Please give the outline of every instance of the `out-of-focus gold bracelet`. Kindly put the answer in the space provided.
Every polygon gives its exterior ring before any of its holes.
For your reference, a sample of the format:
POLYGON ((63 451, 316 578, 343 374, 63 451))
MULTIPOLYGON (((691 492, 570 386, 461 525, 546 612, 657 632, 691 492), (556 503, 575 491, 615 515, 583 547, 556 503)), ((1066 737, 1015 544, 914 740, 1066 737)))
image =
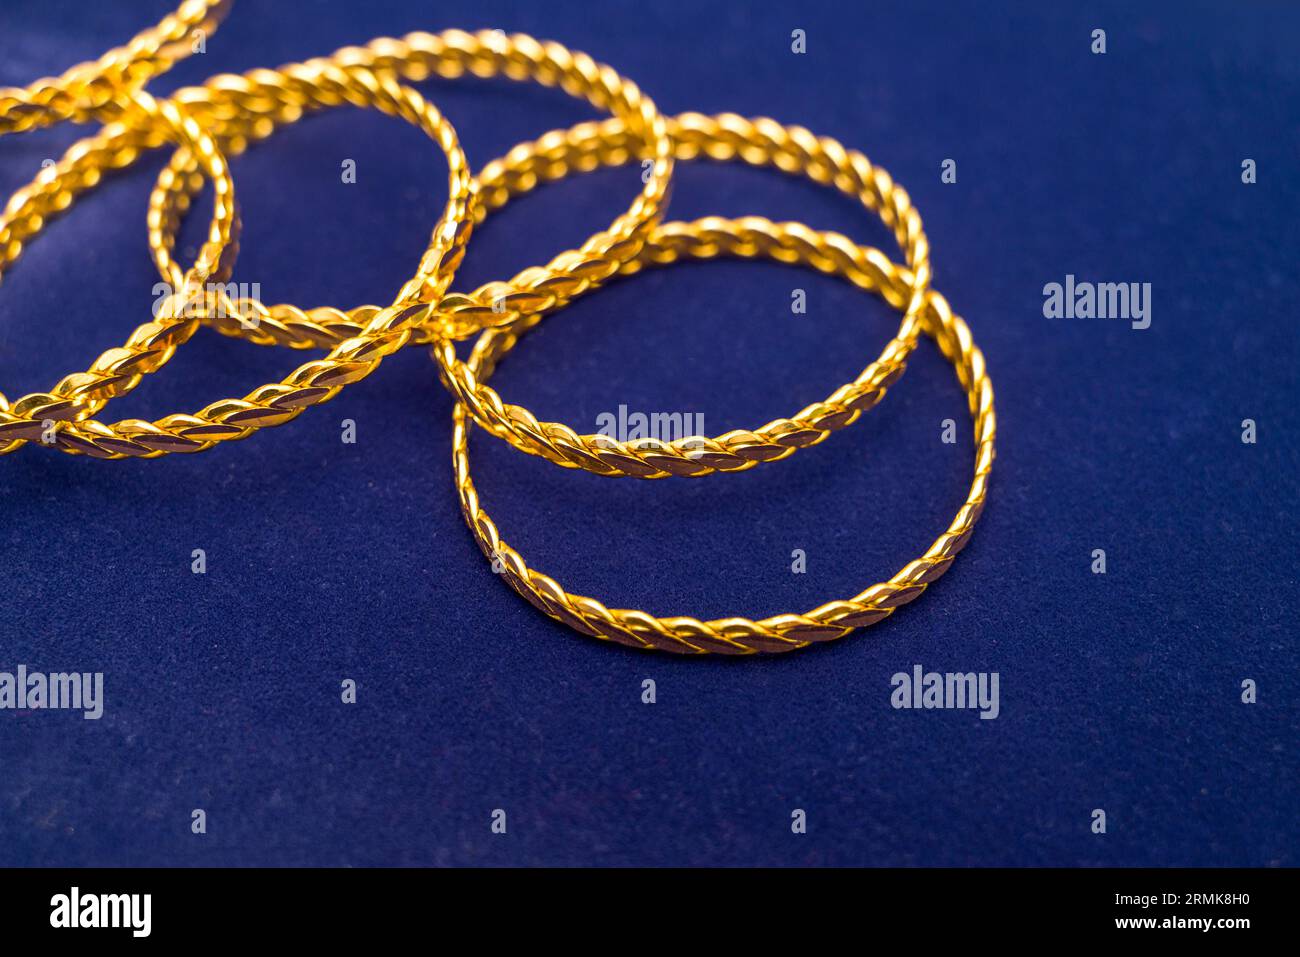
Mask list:
POLYGON ((46 77, 21 88, 0 88, 0 134, 44 127, 66 120, 82 122, 103 115, 99 112, 111 105, 119 92, 139 88, 193 52, 201 31, 205 36, 215 30, 229 8, 231 0, 186 0, 175 13, 169 15, 157 25, 136 35, 124 46, 112 49, 95 61, 78 64, 58 77, 46 77))
MULTIPOLYGON (((176 102, 155 100, 145 92, 123 91, 104 111, 119 118, 116 128, 142 124, 194 155, 214 182, 214 212, 208 238, 191 269, 181 276, 171 293, 160 303, 155 318, 139 326, 123 346, 102 353, 86 372, 66 376, 49 393, 36 393, 0 403, 0 454, 10 452, 28 441, 76 449, 75 433, 88 426, 75 422, 99 410, 110 398, 130 392, 145 375, 162 367, 198 324, 190 315, 202 301, 210 282, 223 283, 230 273, 237 250, 238 220, 233 186, 224 158, 213 141, 176 102)), ((67 208, 74 196, 99 182, 101 167, 74 148, 57 164, 42 171, 33 183, 14 193, 0 217, 0 274, 20 256, 25 243, 41 231, 51 216, 67 208)))
MULTIPOLYGON (((468 453, 469 409, 459 402, 454 412, 453 472, 463 514, 483 552, 515 591, 553 618, 582 633, 638 648, 690 654, 782 652, 842 637, 857 628, 876 623, 915 598, 948 569, 957 553, 967 544, 984 504, 993 457, 996 428, 992 389, 983 358, 964 323, 937 292, 928 291, 921 322, 952 364, 965 390, 975 425, 975 471, 969 494, 951 524, 924 553, 886 581, 871 586, 849 599, 829 602, 803 614, 782 614, 755 621, 741 616, 707 620, 678 616, 661 618, 640 610, 610 609, 598 600, 569 592, 555 580, 527 565, 522 556, 505 542, 481 503, 471 477, 468 453)), ((846 240, 840 235, 799 228, 800 242, 787 243, 791 230, 756 217, 733 221, 711 218, 691 223, 666 223, 650 236, 641 255, 641 262, 668 262, 681 257, 706 257, 722 253, 808 263, 836 263, 846 240)), ((476 341, 467 369, 479 380, 489 377, 498 361, 519 339, 511 329, 488 331, 476 341)), ((890 265, 880 290, 892 302, 906 301, 915 279, 908 269, 890 265)))

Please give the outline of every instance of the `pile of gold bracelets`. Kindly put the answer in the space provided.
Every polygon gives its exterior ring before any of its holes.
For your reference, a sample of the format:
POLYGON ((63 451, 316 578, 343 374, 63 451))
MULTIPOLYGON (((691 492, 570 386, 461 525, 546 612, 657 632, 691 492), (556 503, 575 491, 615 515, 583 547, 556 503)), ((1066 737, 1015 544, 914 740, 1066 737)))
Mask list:
POLYGON ((782 652, 838 638, 890 615, 943 574, 969 539, 985 502, 996 431, 991 382, 967 325, 932 288, 929 243, 907 192, 862 154, 800 127, 730 114, 662 116, 635 84, 585 54, 520 34, 450 31, 384 38, 301 63, 214 78, 157 101, 143 87, 191 50, 194 32, 216 30, 230 0, 187 0, 176 13, 95 61, 21 88, 0 89, 0 136, 69 121, 105 124, 13 195, 0 217, 0 275, 50 219, 99 182, 104 171, 128 167, 145 151, 171 141, 177 148, 150 197, 147 220, 152 257, 172 292, 122 346, 106 350, 87 371, 69 374, 47 392, 0 400, 0 455, 29 444, 109 460, 195 452, 284 423, 376 370, 384 358, 407 345, 426 344, 454 401, 453 464, 455 485, 467 525, 489 561, 515 591, 551 617, 584 634, 630 646, 688 654, 782 652), (975 467, 969 495, 930 549, 885 580, 802 613, 781 614, 762 619, 658 617, 569 592, 508 545, 480 501, 471 476, 468 441, 472 423, 527 453, 569 469, 644 479, 691 477, 746 470, 790 456, 854 422, 883 398, 924 331, 953 364, 974 421, 975 467), (860 374, 822 400, 772 422, 711 437, 622 441, 539 419, 486 384, 495 366, 543 317, 621 274, 719 255, 776 260, 839 276, 882 297, 903 313, 897 334, 860 374), (225 290, 238 251, 239 217, 226 157, 317 110, 343 105, 370 107, 412 122, 435 142, 449 163, 449 197, 413 276, 386 306, 310 307, 228 298, 225 290), (643 187, 626 212, 575 250, 463 294, 449 290, 476 222, 517 195, 569 173, 643 162, 643 187), (675 160, 737 161, 805 176, 856 198, 894 233, 904 263, 839 234, 755 217, 662 223, 675 160), (468 73, 554 85, 611 115, 517 146, 473 176, 455 131, 440 111, 405 82, 468 73), (164 365, 202 324, 256 343, 327 351, 276 383, 154 420, 100 421, 101 409, 164 365), (205 181, 215 188, 210 233, 192 265, 185 269, 172 258, 178 224, 205 181), (456 341, 479 335, 466 361, 457 356, 456 341))

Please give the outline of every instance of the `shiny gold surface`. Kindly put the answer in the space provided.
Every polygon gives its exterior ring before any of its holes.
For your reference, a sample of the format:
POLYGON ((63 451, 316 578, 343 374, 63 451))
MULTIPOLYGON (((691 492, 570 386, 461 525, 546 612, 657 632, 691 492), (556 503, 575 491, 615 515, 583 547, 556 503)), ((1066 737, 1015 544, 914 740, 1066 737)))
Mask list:
MULTIPOLYGON (((122 346, 102 353, 87 371, 66 376, 50 392, 29 394, 10 403, 0 394, 0 454, 12 452, 28 441, 72 451, 83 451, 81 433, 96 424, 73 422, 97 411, 111 398, 131 391, 145 375, 160 369, 199 325, 188 307, 210 282, 223 282, 229 276, 237 248, 238 221, 233 185, 223 156, 211 138, 173 101, 157 101, 143 91, 123 90, 108 111, 117 115, 122 123, 143 124, 195 155, 214 181, 214 214, 208 237, 192 269, 177 276, 177 283, 154 319, 139 326, 122 346)), ((70 206, 72 196, 100 182, 99 167, 83 163, 74 146, 55 166, 43 170, 34 182, 14 193, 0 218, 0 274, 20 256, 25 243, 41 231, 52 215, 70 206)))
POLYGON ((860 153, 800 127, 730 114, 662 117, 635 84, 585 54, 520 34, 452 30, 381 39, 278 69, 219 75, 159 102, 142 87, 188 53, 199 34, 216 28, 230 0, 188 0, 174 15, 96 60, 22 88, 0 89, 0 135, 68 121, 107 123, 12 196, 0 217, 0 275, 47 224, 110 171, 130 166, 145 151, 171 141, 178 147, 151 194, 146 216, 155 264, 172 289, 155 317, 83 372, 67 376, 50 392, 0 400, 0 455, 30 443, 105 459, 150 458, 173 452, 196 452, 286 422, 376 370, 383 359, 411 343, 427 343, 454 400, 454 483, 470 531, 513 589, 550 616, 585 634, 631 646, 686 654, 780 652, 832 640, 887 617, 943 574, 968 541, 985 502, 996 434, 992 386, 969 329, 931 286, 930 247, 907 192, 860 153), (901 374, 924 331, 955 367, 974 421, 975 471, 968 497, 949 526, 922 555, 887 580, 802 614, 709 620, 614 608, 573 593, 524 562, 484 511, 470 474, 468 437, 473 422, 525 452, 570 469, 649 479, 742 471, 819 443, 872 408, 901 374), (787 418, 714 437, 622 441, 539 420, 486 385, 498 361, 546 316, 619 274, 714 256, 765 258, 834 274, 881 296, 904 314, 897 333, 856 379, 787 418), (446 153, 450 195, 415 274, 386 306, 300 308, 229 296, 225 289, 238 248, 239 220, 226 158, 311 113, 342 105, 374 108, 419 126, 446 153), (572 173, 637 161, 643 163, 643 189, 611 226, 545 264, 463 294, 447 292, 476 223, 515 196, 572 173), (661 224, 674 160, 739 161, 801 175, 855 197, 891 229, 903 253, 902 264, 841 234, 754 217, 661 224), (201 325, 260 344, 329 352, 241 399, 221 399, 191 414, 103 423, 92 416, 164 365, 201 325), (473 177, 454 128, 407 81, 467 74, 534 81, 584 99, 613 118, 556 131, 516 147, 473 177), (206 180, 215 186, 214 214, 207 241, 189 271, 171 258, 179 221, 206 180), (454 341, 482 332, 466 362, 458 358, 454 341))
MULTIPOLYGON (((329 400, 344 386, 364 378, 410 340, 413 326, 426 310, 419 298, 430 288, 440 294, 450 282, 471 233, 471 173, 454 129, 441 113, 418 93, 388 77, 376 77, 362 66, 338 70, 366 85, 374 102, 420 126, 444 151, 449 165, 449 198, 421 264, 421 274, 401 290, 391 306, 374 311, 354 336, 334 346, 326 357, 302 365, 280 382, 262 386, 240 399, 221 399, 190 415, 172 414, 153 422, 131 419, 109 424, 83 417, 103 404, 100 400, 125 391, 124 384, 139 382, 139 372, 155 371, 197 329, 200 310, 186 310, 183 318, 163 323, 168 347, 164 355, 154 351, 152 322, 143 342, 138 331, 123 349, 110 351, 99 362, 107 367, 64 380, 52 395, 20 399, 0 413, 0 437, 33 437, 47 420, 63 420, 48 444, 61 450, 103 458, 154 457, 171 452, 199 452, 223 441, 245 438, 258 429, 282 424, 296 417, 304 408, 329 400), (121 374, 123 366, 132 372, 129 380, 121 374)), ((65 156, 63 169, 80 170, 84 158, 102 155, 76 145, 65 156)), ((188 110, 178 99, 162 104, 169 111, 188 110)))
MULTIPOLYGON (((638 154, 651 161, 642 189, 629 209, 603 231, 591 236, 580 249, 561 252, 545 266, 527 268, 507 282, 492 282, 470 292, 439 296, 426 287, 420 301, 435 303, 417 325, 416 340, 424 343, 439 338, 465 338, 484 328, 509 324, 526 312, 555 307, 561 299, 597 285, 638 253, 643 234, 662 217, 672 166, 672 145, 664 120, 634 84, 583 53, 521 34, 450 30, 440 34, 415 33, 401 39, 377 39, 363 47, 341 49, 330 58, 245 74, 213 77, 202 86, 179 90, 176 95, 232 155, 309 113, 337 105, 374 105, 367 88, 347 81, 346 72, 361 66, 377 75, 419 80, 432 75, 453 78, 468 72, 479 77, 502 76, 553 86, 611 112, 638 154)), ((377 307, 303 309, 292 305, 267 306, 251 298, 233 301, 206 320, 225 334, 295 348, 326 347, 355 334, 377 307)), ((151 198, 151 245, 161 273, 167 278, 176 271, 170 255, 179 218, 203 181, 191 158, 178 151, 151 198)), ((96 138, 94 149, 119 149, 129 134, 96 138)))
MULTIPOLYGON (((635 647, 688 654, 782 652, 843 637, 855 629, 878 622, 918 596, 948 570, 955 556, 967 543, 985 503, 996 431, 992 388, 981 353, 964 321, 953 314, 942 295, 930 290, 920 322, 954 367, 967 396, 975 431, 975 470, 968 496, 952 522, 923 555, 883 582, 869 586, 851 598, 829 602, 802 614, 782 614, 758 620, 732 617, 704 621, 689 616, 657 617, 643 610, 611 609, 597 599, 570 593, 558 582, 532 567, 506 542, 483 507, 472 480, 467 446, 471 415, 463 402, 454 410, 453 472, 463 514, 481 549, 515 591, 551 617, 584 634, 635 647)), ((847 239, 836 234, 807 231, 806 242, 793 249, 782 242, 782 226, 757 217, 733 221, 711 218, 690 223, 667 223, 650 236, 641 255, 645 261, 670 262, 682 257, 706 257, 723 254, 812 263, 814 256, 832 260, 847 239)), ((487 331, 476 343, 467 365, 476 378, 487 379, 499 359, 519 340, 515 330, 487 331)), ((892 303, 907 302, 914 277, 904 268, 892 267, 878 291, 892 303)))
POLYGON ((176 62, 191 54, 201 34, 204 39, 214 31, 229 10, 231 0, 186 0, 176 12, 163 19, 159 24, 136 35, 126 45, 110 50, 96 61, 77 64, 60 76, 43 78, 21 88, 0 88, 0 134, 41 128, 67 120, 83 122, 102 117, 104 108, 111 108, 120 92, 139 89, 151 79, 167 71, 176 62))

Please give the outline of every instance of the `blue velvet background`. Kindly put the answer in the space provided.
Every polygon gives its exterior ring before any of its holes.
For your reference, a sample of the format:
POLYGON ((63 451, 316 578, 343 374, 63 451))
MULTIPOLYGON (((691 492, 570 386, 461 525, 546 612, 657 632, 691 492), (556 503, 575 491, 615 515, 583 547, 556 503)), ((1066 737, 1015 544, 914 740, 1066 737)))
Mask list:
MULTIPOLYGON (((240 0, 207 49, 154 84, 155 91, 417 29, 500 27, 563 41, 632 76, 662 109, 770 115, 860 147, 910 190, 933 242, 936 285, 970 323, 994 378, 1000 431, 990 500, 971 543, 942 582, 885 623, 825 647, 765 660, 681 660, 597 644, 547 620, 495 579, 463 526, 449 479, 450 402, 419 348, 287 426, 196 456, 108 464, 29 448, 0 461, 0 669, 104 671, 106 716, 0 711, 0 864, 725 864, 1296 865, 1297 857, 1296 561, 1300 130, 1300 9, 1280 4, 572 3, 240 0), (1000 672, 1002 716, 892 710, 889 677, 918 663, 931 670, 1000 672), (1042 286, 1065 278, 1153 283, 1153 326, 1042 317, 1042 286), (489 833, 492 809, 508 810, 508 835, 489 833), (190 834, 191 808, 208 811, 208 834, 190 834), (1089 52, 1092 28, 1108 30, 1107 55, 1089 52), (1091 809, 1107 810, 1108 834, 1089 833, 1091 809), (359 682, 358 704, 339 703, 343 678, 359 682), (791 809, 807 810, 808 834, 791 834, 791 809), (1240 703, 1242 679, 1258 681, 1259 703, 1240 703), (192 549, 206 549, 208 574, 190 574, 192 549), (1258 184, 1241 184, 1243 158, 1258 161, 1258 184), (1092 549, 1106 549, 1108 574, 1090 573, 1092 549), (1240 442, 1242 419, 1257 420, 1258 444, 1240 442), (957 159, 958 183, 940 183, 940 163, 957 159), (657 681, 658 704, 641 704, 642 679, 657 681), (807 31, 807 54, 790 53, 792 29, 807 31), (339 442, 345 418, 357 422, 357 444, 339 442)), ((729 478, 645 483, 566 472, 477 434, 472 447, 483 501, 514 546, 566 586, 618 606, 709 617, 803 610, 885 578, 926 548, 961 503, 972 472, 969 416, 950 368, 927 340, 888 399, 860 423, 786 462, 729 478), (956 446, 938 441, 947 417, 961 424, 956 446), (807 551, 808 573, 790 574, 792 549, 807 551)), ((508 398, 592 432, 597 414, 618 408, 700 411, 714 434, 788 414, 856 374, 893 332, 898 314, 838 280, 776 264, 719 262, 652 271, 585 297, 531 334, 494 380, 508 398), (808 291, 808 315, 790 315, 794 287, 808 291)), ((445 198, 445 163, 418 131, 369 111, 339 110, 289 128, 232 163, 247 230, 235 279, 259 283, 268 302, 383 303, 410 273, 445 198), (358 183, 340 184, 342 159, 357 160, 358 183)), ((0 381, 10 397, 48 386, 127 336, 154 299, 142 214, 162 153, 107 181, 29 246, 0 293, 0 381)), ((511 274, 581 241, 624 209, 639 182, 628 168, 575 177, 516 202, 477 231, 456 288, 511 274)), ((0 6, 0 85, 23 83, 97 54, 167 12, 172 0, 5 0, 0 6)), ((702 162, 678 167, 672 217, 756 213, 834 228, 898 254, 885 230, 846 197, 778 174, 702 162)), ((598 115, 583 103, 534 85, 466 80, 420 85, 451 117, 476 168, 522 140, 598 115)), ((109 409, 111 419, 181 410, 279 378, 307 356, 198 334, 166 369, 109 409)), ((86 130, 64 128, 0 140, 0 187, 6 195, 86 130)), ((203 234, 207 200, 186 223, 183 247, 203 234)))

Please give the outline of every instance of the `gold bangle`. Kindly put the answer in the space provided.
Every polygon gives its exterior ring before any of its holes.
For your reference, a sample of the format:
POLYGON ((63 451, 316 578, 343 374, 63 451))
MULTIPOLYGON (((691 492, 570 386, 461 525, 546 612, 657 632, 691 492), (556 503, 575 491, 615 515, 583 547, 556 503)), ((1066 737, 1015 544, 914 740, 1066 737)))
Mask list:
POLYGON ((230 0, 186 0, 177 11, 164 18, 159 24, 136 35, 126 45, 112 49, 95 61, 78 64, 57 77, 47 77, 21 88, 0 88, 0 134, 35 129, 68 120, 85 122, 110 105, 119 90, 139 89, 193 51, 190 39, 196 31, 214 32, 229 9, 230 0))
MULTIPOLYGON (((422 80, 433 74, 454 79, 467 71, 483 78, 499 74, 514 80, 532 79, 564 90, 614 114, 640 154, 652 162, 646 182, 630 209, 606 229, 589 238, 580 249, 563 252, 545 266, 525 269, 508 282, 491 282, 467 294, 425 292, 423 301, 432 302, 413 341, 428 342, 440 337, 464 338, 484 328, 509 324, 526 312, 553 307, 610 276, 638 253, 644 234, 659 221, 667 197, 672 165, 672 145, 663 119, 637 86, 585 54, 521 34, 449 30, 440 34, 414 33, 402 39, 377 39, 365 46, 340 49, 327 60, 211 78, 203 86, 183 89, 174 94, 236 156, 254 139, 266 138, 279 126, 297 121, 304 113, 345 102, 356 103, 358 90, 345 86, 322 91, 310 78, 328 62, 332 69, 363 67, 379 74, 422 80)), ((204 318, 220 332, 260 343, 312 349, 346 338, 375 311, 374 305, 344 311, 328 307, 304 310, 292 305, 267 306, 256 299, 225 301, 218 313, 204 318)), ((179 218, 203 180, 178 152, 150 198, 150 217, 163 225, 161 233, 150 232, 151 250, 164 277, 174 269, 170 255, 179 218)))
MULTIPOLYGON (((854 381, 791 418, 777 420, 752 431, 734 431, 714 439, 688 437, 669 444, 648 440, 622 444, 600 435, 580 436, 564 425, 540 422, 526 409, 504 403, 494 390, 470 381, 450 342, 433 347, 446 383, 457 398, 468 403, 477 422, 523 450, 570 468, 582 468, 602 474, 655 478, 743 470, 787 456, 858 420, 901 374, 919 333, 918 289, 914 285, 903 303, 904 320, 877 360, 854 381)), ((731 113, 713 117, 690 112, 666 121, 677 159, 739 160, 808 176, 855 196, 891 226, 923 288, 929 281, 929 248, 919 217, 905 191, 859 153, 798 127, 784 127, 768 119, 749 120, 731 113)), ((478 176, 478 220, 518 195, 571 172, 624 164, 644 153, 644 142, 619 119, 584 124, 515 147, 505 157, 488 164, 478 176)), ((284 306, 279 313, 245 331, 229 312, 226 319, 210 319, 222 332, 259 342, 301 348, 325 346, 356 334, 360 320, 332 309, 293 314, 284 306)), ((835 253, 839 265, 879 287, 890 262, 883 254, 847 243, 835 253)), ((530 327, 545 313, 561 307, 579 292, 556 297, 524 321, 530 327)), ((177 198, 180 180, 171 185, 172 196, 150 204, 165 211, 177 198)), ((594 289, 605 280, 593 279, 585 288, 594 289)), ((815 260, 814 266, 825 271, 830 263, 815 260)), ((624 273, 641 267, 634 259, 624 273)))
MULTIPOLYGON (((190 271, 182 276, 178 287, 161 303, 157 317, 137 328, 123 347, 103 352, 86 372, 66 376, 48 393, 34 393, 0 405, 0 454, 11 452, 30 440, 54 445, 73 421, 91 414, 111 398, 131 391, 145 375, 162 367, 197 325, 183 319, 210 280, 223 282, 230 272, 237 249, 238 219, 233 185, 223 156, 212 140, 174 101, 156 101, 145 92, 123 91, 111 109, 123 122, 144 123, 196 155, 214 182, 214 212, 208 238, 190 271)), ((41 231, 52 215, 68 207, 72 195, 98 183, 100 171, 74 147, 54 167, 43 170, 30 185, 17 191, 0 216, 0 273, 20 256, 25 242, 41 231)))
MULTIPOLYGON (((316 111, 339 105, 373 108, 416 125, 437 141, 437 127, 425 111, 431 108, 415 89, 398 83, 388 74, 377 74, 364 65, 320 58, 272 71, 258 70, 238 78, 240 94, 250 105, 244 119, 253 124, 265 112, 284 109, 284 103, 307 99, 301 108, 316 111)), ((161 275, 171 282, 180 270, 171 255, 183 211, 206 180, 190 155, 178 149, 160 174, 150 197, 147 218, 150 250, 161 275), (179 211, 171 200, 184 200, 179 211)), ((405 283, 394 300, 404 306, 435 299, 447 288, 450 277, 445 271, 440 223, 433 233, 414 277, 405 283)), ((230 322, 251 336, 274 312, 305 316, 303 309, 289 305, 267 307, 254 298, 231 299, 225 290, 214 290, 213 309, 200 318, 213 322, 230 322)), ((199 114, 231 95, 230 77, 219 77, 176 98, 190 112, 199 114), (201 91, 209 97, 206 101, 196 94, 201 91)), ((355 336, 380 309, 377 305, 356 310, 355 336)), ((131 134, 124 132, 118 137, 104 137, 102 147, 112 150, 131 134)), ((247 140, 232 138, 225 139, 241 152, 247 145, 247 140)), ((286 124, 306 115, 299 110, 286 124)))
MULTIPOLYGON (((851 424, 883 398, 888 386, 900 377, 920 332, 920 318, 930 280, 929 247, 919 217, 905 190, 860 153, 799 127, 785 127, 769 119, 748 120, 730 113, 715 117, 687 113, 669 122, 678 158, 738 159, 757 166, 773 165, 788 173, 801 172, 817 182, 829 183, 860 200, 894 230, 913 277, 900 328, 878 357, 856 379, 790 417, 777 419, 753 430, 736 430, 714 438, 691 436, 665 441, 652 437, 623 442, 607 435, 580 435, 564 424, 539 421, 529 410, 504 402, 496 391, 478 382, 449 343, 435 343, 432 350, 445 384, 481 426, 521 450, 567 468, 579 468, 599 474, 653 479, 747 470, 765 462, 781 460, 851 424)), ((536 144, 511 151, 503 168, 485 171, 507 184, 529 182, 542 168, 552 177, 635 155, 615 124, 586 124, 569 131, 553 151, 536 144)), ((860 286, 877 279, 888 267, 888 258, 836 234, 822 234, 831 244, 801 259, 820 271, 844 273, 860 286)), ((792 262, 809 249, 816 233, 799 224, 780 225, 779 259, 792 262)), ((543 315, 535 312, 510 328, 514 335, 531 328, 543 315)), ((712 237, 700 236, 694 258, 707 258, 712 237)), ((481 188, 486 204, 503 199, 501 189, 481 188)), ((656 260, 642 256, 628 272, 656 260)))
MULTIPOLYGON (((469 409, 459 402, 454 412, 453 453, 454 478, 466 522, 482 550, 514 590, 552 618, 584 634, 635 647, 691 654, 714 652, 733 654, 786 651, 838 638, 889 616, 898 607, 916 598, 949 568, 954 557, 967 543, 983 507, 994 453, 995 423, 993 392, 982 354, 974 344, 966 324, 952 313, 940 293, 929 291, 922 322, 952 364, 967 395, 975 427, 975 471, 970 493, 949 527, 918 560, 912 561, 887 581, 868 588, 850 599, 830 602, 803 614, 783 614, 756 621, 736 616, 706 621, 688 617, 659 618, 639 610, 610 609, 597 600, 567 592, 558 582, 531 568, 500 536, 494 521, 484 512, 471 477, 468 453, 469 409)), ((734 221, 712 218, 692 223, 667 223, 648 238, 641 261, 667 262, 680 257, 707 257, 723 253, 747 257, 764 256, 782 261, 838 263, 845 240, 843 236, 800 228, 801 240, 791 245, 784 240, 791 232, 759 217, 734 221)), ((477 341, 469 360, 469 370, 484 379, 517 340, 510 330, 488 332, 477 341)), ((915 278, 907 269, 892 264, 880 289, 894 303, 908 298, 915 278)))
MULTIPOLYGON (((473 225, 470 210, 472 177, 454 129, 441 113, 412 88, 401 86, 389 77, 377 77, 360 67, 322 66, 322 78, 332 82, 345 75, 365 87, 377 106, 420 125, 443 148, 449 167, 449 198, 421 267, 423 274, 406 287, 391 306, 372 310, 362 330, 337 346, 326 357, 304 364, 279 383, 262 386, 241 399, 222 399, 191 415, 173 414, 153 422, 126 420, 109 425, 88 418, 62 424, 54 433, 50 444, 64 451, 103 458, 154 457, 169 453, 202 451, 222 441, 244 438, 259 428, 275 426, 293 419, 305 408, 329 400, 344 386, 367 376, 386 357, 408 343, 414 323, 428 308, 416 301, 426 287, 443 292, 460 262, 473 225)), ((198 325, 198 317, 210 311, 210 289, 203 296, 189 302, 183 317, 172 318, 169 330, 171 347, 186 341, 198 325)), ((27 429, 48 416, 44 407, 14 402, 3 418, 25 420, 27 429)), ((105 131, 111 143, 120 134, 128 147, 139 142, 129 131, 113 128, 105 131)), ((182 108, 178 100, 168 101, 173 110, 182 108)))

